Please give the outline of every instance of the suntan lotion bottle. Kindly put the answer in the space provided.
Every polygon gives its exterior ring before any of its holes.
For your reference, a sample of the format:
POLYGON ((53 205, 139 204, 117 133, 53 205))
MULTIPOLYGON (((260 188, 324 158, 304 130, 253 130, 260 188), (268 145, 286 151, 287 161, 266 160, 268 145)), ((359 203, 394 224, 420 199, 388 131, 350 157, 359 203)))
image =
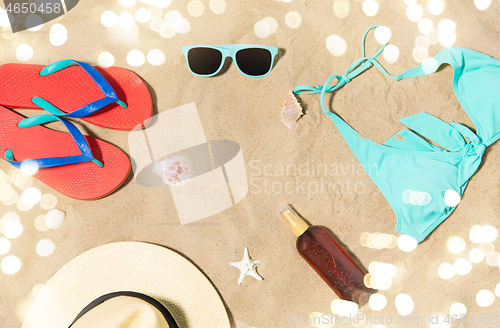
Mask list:
POLYGON ((297 238, 296 246, 298 252, 316 272, 340 298, 360 304, 364 304, 375 290, 365 287, 364 280, 365 273, 339 245, 324 228, 317 226, 309 226, 289 205, 285 205, 279 212, 297 238))

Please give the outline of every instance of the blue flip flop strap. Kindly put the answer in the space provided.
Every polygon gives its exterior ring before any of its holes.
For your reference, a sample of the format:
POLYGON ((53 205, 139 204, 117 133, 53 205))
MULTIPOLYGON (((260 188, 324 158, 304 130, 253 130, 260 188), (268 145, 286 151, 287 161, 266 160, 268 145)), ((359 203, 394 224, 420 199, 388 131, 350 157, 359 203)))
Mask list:
POLYGON ((119 100, 117 95, 109 83, 95 68, 88 64, 73 60, 68 59, 64 60, 61 60, 44 67, 40 73, 41 76, 46 76, 52 74, 70 66, 76 64, 83 68, 85 72, 89 75, 98 86, 103 93, 105 97, 95 101, 69 113, 65 113, 49 102, 39 97, 34 97, 32 100, 33 103, 54 115, 65 117, 80 118, 91 114, 109 104, 115 102, 124 108, 128 108, 126 104, 119 100))
MULTIPOLYGON (((50 122, 55 120, 59 120, 65 125, 78 147, 82 154, 81 155, 61 157, 45 158, 20 161, 15 161, 13 152, 9 149, 6 150, 4 154, 5 159, 11 164, 17 168, 20 168, 23 163, 31 164, 39 169, 58 166, 92 161, 101 167, 104 165, 94 157, 90 148, 85 138, 79 130, 71 123, 59 117, 48 114, 44 114, 42 115, 38 115, 38 121, 43 122, 50 122)), ((18 126, 24 128, 44 123, 37 123, 33 120, 26 119, 19 122, 18 126)))

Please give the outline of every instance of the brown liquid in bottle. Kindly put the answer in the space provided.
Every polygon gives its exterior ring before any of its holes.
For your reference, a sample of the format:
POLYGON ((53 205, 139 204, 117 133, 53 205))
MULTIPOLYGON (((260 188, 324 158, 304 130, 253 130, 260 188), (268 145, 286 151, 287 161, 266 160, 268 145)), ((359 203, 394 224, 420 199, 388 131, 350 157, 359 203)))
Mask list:
POLYGON ((296 245, 299 253, 338 296, 342 299, 355 302, 359 304, 364 304, 375 290, 366 287, 364 283, 365 273, 340 246, 324 228, 316 226, 308 226, 289 206, 285 206, 280 212, 298 238, 296 245))

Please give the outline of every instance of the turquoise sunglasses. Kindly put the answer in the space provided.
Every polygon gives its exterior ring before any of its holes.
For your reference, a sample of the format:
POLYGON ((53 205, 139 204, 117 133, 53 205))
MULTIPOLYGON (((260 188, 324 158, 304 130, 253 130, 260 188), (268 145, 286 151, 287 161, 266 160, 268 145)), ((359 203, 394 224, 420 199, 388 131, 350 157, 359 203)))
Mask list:
POLYGON ((273 66, 274 59, 278 52, 278 48, 272 46, 245 44, 236 44, 232 45, 201 45, 183 46, 182 51, 186 58, 187 63, 190 70, 194 75, 207 77, 213 76, 220 72, 227 57, 231 57, 237 68, 242 74, 251 77, 262 77, 268 75, 273 66))

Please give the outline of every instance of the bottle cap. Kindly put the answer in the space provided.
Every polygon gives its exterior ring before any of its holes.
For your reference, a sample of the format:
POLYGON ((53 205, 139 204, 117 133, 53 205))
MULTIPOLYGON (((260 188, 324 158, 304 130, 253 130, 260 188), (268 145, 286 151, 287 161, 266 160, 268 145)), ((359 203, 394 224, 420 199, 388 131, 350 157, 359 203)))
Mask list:
POLYGON ((309 227, 309 225, 292 209, 289 205, 285 205, 279 212, 279 213, 286 222, 290 228, 293 233, 298 237, 304 233, 309 227))

